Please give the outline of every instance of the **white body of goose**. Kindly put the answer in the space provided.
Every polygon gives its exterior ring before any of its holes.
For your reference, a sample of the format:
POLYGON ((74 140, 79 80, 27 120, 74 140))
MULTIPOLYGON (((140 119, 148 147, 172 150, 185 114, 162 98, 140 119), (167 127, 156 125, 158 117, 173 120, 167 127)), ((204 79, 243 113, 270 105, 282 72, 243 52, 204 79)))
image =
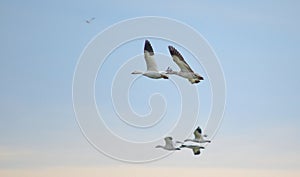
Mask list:
POLYGON ((174 62, 177 64, 180 69, 180 71, 173 71, 169 66, 168 69, 166 71, 167 74, 175 74, 184 78, 188 79, 192 84, 197 83, 198 83, 202 80, 204 80, 204 78, 200 75, 194 72, 187 63, 179 52, 172 46, 168 46, 169 51, 172 57, 174 62))
POLYGON ((173 138, 171 137, 166 137, 164 138, 165 142, 165 146, 159 145, 156 146, 156 148, 160 148, 171 151, 180 150, 180 149, 179 147, 175 147, 175 143, 173 142, 173 138))
POLYGON ((184 142, 191 141, 191 142, 202 143, 209 143, 212 141, 204 139, 204 137, 207 137, 207 135, 202 135, 202 131, 200 127, 196 127, 198 128, 194 131, 194 139, 188 139, 184 140, 184 142))
POLYGON ((145 41, 144 52, 144 56, 146 63, 147 67, 147 71, 144 72, 140 71, 135 71, 130 74, 141 74, 147 77, 154 79, 158 79, 162 78, 164 79, 168 79, 168 77, 164 71, 160 72, 161 71, 158 71, 156 63, 154 59, 154 52, 152 47, 149 41, 147 40, 145 41))
POLYGON ((206 149, 204 147, 196 145, 181 145, 180 148, 188 148, 193 150, 194 155, 200 155, 201 151, 200 153, 200 149, 206 149))

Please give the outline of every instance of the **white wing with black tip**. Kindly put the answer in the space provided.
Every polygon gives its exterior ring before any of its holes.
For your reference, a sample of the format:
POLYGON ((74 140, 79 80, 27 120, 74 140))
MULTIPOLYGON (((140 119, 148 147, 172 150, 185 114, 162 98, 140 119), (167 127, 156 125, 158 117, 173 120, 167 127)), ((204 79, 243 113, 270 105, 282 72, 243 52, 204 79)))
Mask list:
POLYGON ((154 52, 152 47, 149 41, 147 40, 145 41, 144 50, 144 56, 146 63, 147 67, 147 71, 158 71, 157 69, 157 65, 154 58, 154 52))
POLYGON ((172 46, 168 46, 169 51, 173 59, 173 60, 178 66, 182 72, 193 72, 193 71, 184 59, 182 55, 172 46))
POLYGON ((197 127, 197 128, 194 132, 195 139, 199 140, 202 139, 202 131, 200 127, 197 127))

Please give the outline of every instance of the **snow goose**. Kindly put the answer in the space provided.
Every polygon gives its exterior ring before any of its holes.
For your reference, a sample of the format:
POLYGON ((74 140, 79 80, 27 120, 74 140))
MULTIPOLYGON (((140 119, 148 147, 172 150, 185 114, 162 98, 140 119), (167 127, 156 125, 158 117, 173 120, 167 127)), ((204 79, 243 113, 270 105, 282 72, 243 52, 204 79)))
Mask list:
POLYGON ((187 139, 183 141, 185 142, 190 141, 198 143, 209 143, 212 141, 204 139, 204 137, 207 137, 207 135, 202 135, 202 131, 200 127, 196 127, 198 128, 194 131, 194 139, 187 139))
POLYGON ((144 50, 144 56, 146 63, 147 67, 147 71, 144 72, 140 71, 135 71, 130 74, 141 74, 147 77, 154 79, 158 79, 162 78, 164 79, 168 79, 168 76, 163 72, 158 71, 156 63, 154 59, 154 52, 152 47, 149 41, 147 40, 145 41, 144 50))
POLYGON ((165 146, 159 145, 156 146, 156 148, 163 148, 163 149, 171 151, 180 150, 180 148, 176 147, 175 146, 173 140, 173 138, 171 137, 166 137, 164 138, 165 142, 165 146))
POLYGON ((180 69, 180 71, 174 71, 169 67, 167 68, 166 73, 169 74, 174 74, 180 76, 189 80, 192 84, 197 83, 198 83, 202 80, 204 80, 204 78, 200 75, 194 72, 187 63, 184 59, 182 55, 172 46, 168 46, 169 51, 173 59, 173 61, 177 64, 180 69))

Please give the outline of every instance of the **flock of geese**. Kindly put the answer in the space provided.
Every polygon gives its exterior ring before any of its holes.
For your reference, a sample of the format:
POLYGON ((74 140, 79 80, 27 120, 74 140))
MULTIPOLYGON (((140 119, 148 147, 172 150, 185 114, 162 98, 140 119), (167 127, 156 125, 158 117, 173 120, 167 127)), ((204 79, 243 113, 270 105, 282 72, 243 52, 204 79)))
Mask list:
POLYGON ((208 136, 205 134, 203 135, 200 127, 197 127, 195 131, 194 132, 194 139, 187 139, 183 141, 185 142, 178 141, 174 141, 172 137, 166 137, 164 138, 165 142, 165 144, 164 146, 160 145, 157 145, 156 148, 161 148, 166 150, 171 151, 181 150, 181 148, 188 148, 193 150, 194 155, 200 155, 200 149, 205 149, 205 147, 200 144, 205 143, 210 143, 211 141, 207 139, 204 139, 208 136), (197 144, 184 144, 187 142, 193 142, 197 144), (179 144, 181 145, 176 145, 179 144))
MULTIPOLYGON (((159 71, 156 63, 154 57, 154 51, 149 41, 150 40, 145 40, 144 51, 144 56, 147 68, 147 70, 143 72, 144 71, 134 71, 130 74, 140 74, 147 77, 154 79, 169 79, 169 75, 177 75, 186 79, 192 84, 198 83, 205 79, 199 74, 194 72, 188 64, 184 59, 182 55, 172 46, 168 46, 168 48, 173 60, 177 65, 180 69, 180 71, 174 71, 169 67, 164 71, 159 71)), ((200 149, 206 149, 201 144, 205 143, 209 143, 212 141, 205 139, 208 135, 202 133, 201 127, 197 127, 194 132, 194 139, 187 139, 182 142, 178 141, 174 141, 172 137, 169 136, 164 138, 165 142, 165 146, 159 145, 155 147, 170 151, 174 151, 181 150, 181 148, 187 148, 193 150, 194 155, 200 155, 200 149), (191 142, 195 144, 187 144, 187 142, 191 142)))

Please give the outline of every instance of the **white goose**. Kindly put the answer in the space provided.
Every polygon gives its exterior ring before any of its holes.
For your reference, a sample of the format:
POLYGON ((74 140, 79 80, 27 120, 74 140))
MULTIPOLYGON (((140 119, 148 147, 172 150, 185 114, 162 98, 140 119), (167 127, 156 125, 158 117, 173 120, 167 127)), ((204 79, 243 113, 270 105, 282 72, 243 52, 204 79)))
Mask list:
POLYGON ((187 139, 183 141, 185 142, 190 141, 198 143, 209 143, 212 141, 208 140, 205 139, 203 138, 208 136, 204 134, 205 135, 202 135, 202 131, 200 127, 196 127, 198 128, 194 131, 194 139, 187 139))
POLYGON ((163 148, 163 149, 171 151, 179 150, 181 149, 177 147, 176 148, 174 144, 176 144, 173 142, 173 138, 171 137, 166 137, 164 138, 165 142, 165 146, 159 145, 158 145, 154 148, 163 148))
POLYGON ((144 56, 146 63, 147 67, 147 71, 143 72, 139 71, 135 71, 130 74, 141 74, 147 77, 154 79, 158 79, 162 78, 164 79, 168 79, 168 77, 163 70, 163 72, 158 71, 157 66, 154 59, 154 52, 152 47, 149 41, 147 40, 145 41, 144 52, 144 56))
POLYGON ((198 83, 202 80, 204 80, 204 78, 200 75, 194 72, 187 63, 179 52, 172 46, 168 46, 169 51, 172 57, 174 62, 177 64, 180 69, 180 71, 174 71, 169 67, 167 68, 166 73, 169 74, 175 74, 184 78, 188 79, 192 84, 197 83, 198 83))
POLYGON ((201 151, 200 153, 200 149, 206 149, 204 147, 196 145, 181 145, 180 148, 188 148, 193 150, 194 155, 200 155, 201 151))

